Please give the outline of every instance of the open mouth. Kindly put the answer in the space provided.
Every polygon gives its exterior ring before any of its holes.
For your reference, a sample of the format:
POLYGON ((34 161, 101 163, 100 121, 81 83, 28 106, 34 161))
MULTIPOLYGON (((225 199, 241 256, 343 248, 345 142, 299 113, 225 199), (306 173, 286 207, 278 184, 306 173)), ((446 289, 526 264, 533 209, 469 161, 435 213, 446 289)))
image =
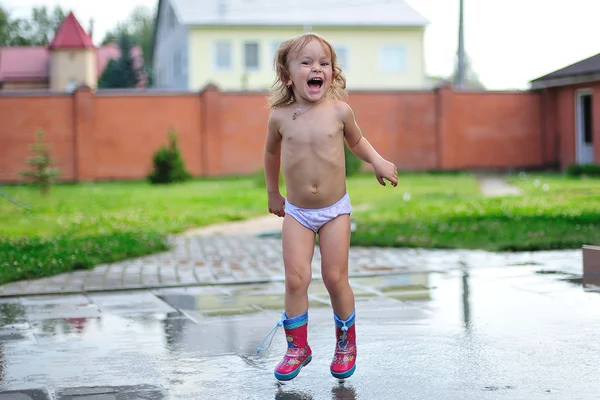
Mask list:
POLYGON ((313 90, 317 90, 321 88, 323 84, 323 82, 322 78, 313 78, 309 80, 308 81, 308 87, 313 90))

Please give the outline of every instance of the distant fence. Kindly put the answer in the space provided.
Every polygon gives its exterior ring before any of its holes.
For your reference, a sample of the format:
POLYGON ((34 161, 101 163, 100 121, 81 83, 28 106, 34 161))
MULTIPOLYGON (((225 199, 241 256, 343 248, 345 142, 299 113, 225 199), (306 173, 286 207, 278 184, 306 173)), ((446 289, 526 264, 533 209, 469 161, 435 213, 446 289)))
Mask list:
MULTIPOLYGON (((266 93, 252 92, 222 92, 211 86, 199 93, 182 93, 158 91, 94 91, 82 87, 72 94, 40 93, 0 93, 0 182, 20 182, 19 171, 25 168, 25 158, 31 155, 28 147, 35 139, 35 131, 44 130, 65 181, 124 179, 144 178, 150 170, 152 155, 167 139, 167 132, 172 129, 178 133, 183 155, 190 171, 196 176, 212 176, 253 173, 262 168, 264 140, 269 111, 266 107, 266 93)), ((349 100, 363 133, 380 152, 396 164, 400 170, 446 170, 533 167, 556 161, 545 156, 541 125, 540 94, 532 92, 457 92, 447 86, 433 91, 362 91, 350 92, 349 100)))

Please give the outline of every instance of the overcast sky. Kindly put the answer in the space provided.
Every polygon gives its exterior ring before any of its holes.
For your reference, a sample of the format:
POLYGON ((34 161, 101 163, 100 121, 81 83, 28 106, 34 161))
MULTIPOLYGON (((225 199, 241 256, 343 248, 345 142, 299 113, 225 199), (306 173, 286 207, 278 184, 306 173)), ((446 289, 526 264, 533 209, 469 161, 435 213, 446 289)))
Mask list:
MULTIPOLYGON (((597 21, 600 10, 600 0, 571 0, 570 7, 565 0, 465 0, 465 43, 475 69, 483 83, 490 89, 526 89, 530 80, 600 52, 600 44, 596 41, 600 36, 600 25, 597 21)), ((406 0, 431 22, 426 31, 426 58, 427 72, 432 75, 448 75, 452 70, 457 44, 458 10, 458 0, 406 0)), ((94 18, 94 39, 97 43, 117 21, 125 19, 136 5, 155 6, 159 0, 0 0, 0 2, 19 15, 27 15, 32 5, 58 5, 73 11, 87 31, 90 18, 94 18)))

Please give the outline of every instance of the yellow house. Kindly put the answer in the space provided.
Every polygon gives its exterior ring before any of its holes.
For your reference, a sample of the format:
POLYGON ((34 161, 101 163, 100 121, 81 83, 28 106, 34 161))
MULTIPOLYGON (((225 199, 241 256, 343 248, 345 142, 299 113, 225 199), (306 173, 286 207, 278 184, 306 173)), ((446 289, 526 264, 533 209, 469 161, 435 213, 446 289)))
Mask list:
POLYGON ((428 21, 403 0, 305 0, 301 2, 294 0, 159 0, 154 34, 153 55, 156 88, 197 91, 210 82, 225 90, 265 90, 272 84, 274 76, 273 60, 276 49, 282 41, 307 31, 322 34, 334 45, 350 90, 421 89, 432 87, 425 73, 424 50, 424 32, 428 21))

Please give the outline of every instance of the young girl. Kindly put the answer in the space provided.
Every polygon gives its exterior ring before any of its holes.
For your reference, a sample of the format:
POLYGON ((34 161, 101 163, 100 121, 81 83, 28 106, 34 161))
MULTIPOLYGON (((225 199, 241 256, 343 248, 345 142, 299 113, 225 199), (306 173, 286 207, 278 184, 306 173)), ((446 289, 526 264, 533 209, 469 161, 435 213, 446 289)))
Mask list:
MULTIPOLYGON (((379 183, 385 187, 384 178, 397 186, 397 168, 380 156, 361 133, 352 110, 344 100, 346 83, 332 46, 320 35, 307 33, 286 41, 279 47, 275 61, 277 78, 274 84, 269 104, 272 111, 268 121, 264 159, 269 212, 284 218, 282 230, 283 259, 285 270, 285 311, 281 319, 267 337, 275 334, 279 325, 284 327, 288 345, 286 354, 273 372, 278 380, 290 380, 297 376, 301 368, 312 360, 312 352, 307 340, 308 312, 308 289, 312 274, 311 264, 315 246, 316 234, 319 234, 323 281, 329 293, 334 313, 336 345, 330 372, 335 378, 344 379, 354 374, 357 350, 356 345, 354 295, 348 280, 348 267, 351 203, 346 189, 345 172, 344 141, 356 156, 372 165, 379 183), (287 199, 281 195, 279 185, 280 160, 282 160, 287 192, 287 199)), ((258 347, 257 352, 265 349, 258 347)))

